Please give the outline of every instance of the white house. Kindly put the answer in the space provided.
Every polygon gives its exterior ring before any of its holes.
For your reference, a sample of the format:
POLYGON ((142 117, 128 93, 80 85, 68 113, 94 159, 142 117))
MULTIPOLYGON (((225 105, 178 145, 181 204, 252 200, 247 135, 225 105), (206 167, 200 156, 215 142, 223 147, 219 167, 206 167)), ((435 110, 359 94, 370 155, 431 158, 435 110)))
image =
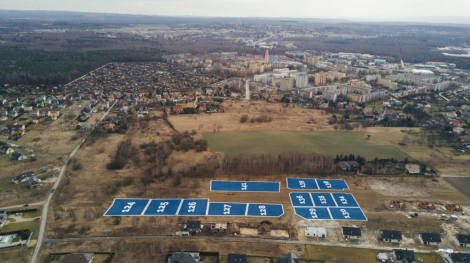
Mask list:
POLYGON ((450 254, 445 254, 445 258, 446 258, 448 263, 470 263, 470 253, 448 253, 450 254))
POLYGON ((305 230, 305 236, 308 237, 326 237, 326 228, 322 226, 307 226, 307 227, 305 230))
POLYGON ((439 233, 420 233, 419 235, 419 239, 423 245, 439 245, 441 242, 441 238, 439 233))
POLYGON ((470 235, 457 234, 455 235, 454 236, 454 242, 457 246, 462 247, 470 247, 470 235))
POLYGON ((402 236, 401 231, 386 230, 382 230, 382 231, 379 235, 379 240, 380 238, 383 242, 400 243, 402 239, 402 236))
POLYGON ((406 165, 405 170, 406 168, 406 171, 410 174, 418 174, 420 173, 420 169, 419 165, 415 164, 408 164, 410 165, 406 165))

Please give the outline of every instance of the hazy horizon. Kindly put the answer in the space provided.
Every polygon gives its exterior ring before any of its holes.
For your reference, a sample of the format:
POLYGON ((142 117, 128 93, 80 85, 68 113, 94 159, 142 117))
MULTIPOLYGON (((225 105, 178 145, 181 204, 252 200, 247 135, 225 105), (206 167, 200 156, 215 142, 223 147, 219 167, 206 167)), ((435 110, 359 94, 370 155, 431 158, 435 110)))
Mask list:
POLYGON ((470 1, 458 0, 439 1, 435 0, 385 0, 381 1, 373 0, 331 0, 327 2, 316 0, 299 0, 295 2, 283 0, 258 0, 254 1, 248 0, 226 0, 222 1, 208 0, 176 0, 172 1, 152 0, 116 0, 112 2, 105 0, 62 1, 54 0, 39 1, 35 0, 17 0, 17 1, 0 2, 0 9, 6 10, 31 11, 61 11, 84 12, 139 15, 176 16, 209 17, 270 18, 327 19, 341 19, 357 21, 392 21, 438 23, 470 23, 470 17, 467 12, 470 8, 470 1))

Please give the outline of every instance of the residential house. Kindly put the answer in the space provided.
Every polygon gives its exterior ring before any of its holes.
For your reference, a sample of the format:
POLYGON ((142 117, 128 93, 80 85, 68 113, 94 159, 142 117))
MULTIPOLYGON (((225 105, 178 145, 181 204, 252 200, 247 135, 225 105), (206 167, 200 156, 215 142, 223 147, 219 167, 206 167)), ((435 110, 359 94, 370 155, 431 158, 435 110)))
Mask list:
POLYGON ((305 236, 308 237, 326 237, 327 231, 326 233, 326 228, 322 226, 307 226, 307 227, 305 230, 305 236))
POLYGON ((42 115, 46 117, 49 117, 50 113, 50 111, 46 110, 44 111, 42 111, 42 115))
POLYGON ((413 250, 408 250, 394 249, 392 252, 392 259, 397 263, 414 263, 415 261, 415 255, 413 250))
POLYGON ((94 257, 92 253, 72 253, 74 254, 69 254, 65 255, 61 262, 62 263, 90 263, 93 261, 94 257))
POLYGON ((206 107, 204 106, 199 106, 198 109, 199 112, 205 112, 206 111, 206 107))
POLYGON ((470 235, 457 234, 455 235, 454 236, 454 242, 457 246, 462 247, 470 247, 470 235))
POLYGON ((419 235, 419 239, 423 245, 439 245, 441 242, 441 238, 439 233, 420 233, 419 235))
POLYGON ((173 252, 169 258, 169 262, 172 263, 195 263, 202 262, 199 253, 185 252, 173 252))
POLYGON ((53 117, 54 117, 58 118, 60 114, 60 112, 58 111, 50 111, 50 116, 53 117))
POLYGON ((104 124, 103 127, 105 129, 110 130, 114 129, 115 125, 114 123, 106 123, 108 124, 104 124))
POLYGON ((5 154, 11 154, 16 151, 13 148, 6 145, 3 145, 1 148, 2 153, 5 154))
POLYGON ((379 239, 383 241, 383 242, 400 243, 402 239, 402 236, 401 231, 387 230, 382 230, 382 231, 379 235, 379 239))
POLYGON ((90 124, 86 123, 84 123, 81 125, 81 129, 84 130, 88 130, 90 128, 90 124))
POLYGON ((182 113, 183 112, 183 108, 181 107, 174 107, 173 110, 174 113, 182 113))
POLYGON ((277 258, 277 263, 299 263, 299 260, 297 256, 291 252, 290 252, 282 258, 277 258))
POLYGON ((34 171, 29 171, 31 172, 24 173, 19 175, 12 178, 12 182, 16 184, 18 184, 18 183, 27 181, 30 177, 34 176, 34 171))
POLYGON ((30 116, 34 118, 36 118, 42 116, 39 111, 40 110, 34 110, 30 112, 30 116))
POLYGON ((447 260, 448 263, 470 263, 470 253, 462 253, 458 252, 460 253, 453 253, 445 254, 445 256, 444 256, 447 260))
POLYGON ((210 112, 213 113, 217 113, 218 112, 217 107, 214 106, 210 108, 210 112))
POLYGON ((227 263, 246 263, 247 261, 247 255, 245 254, 228 254, 227 259, 227 263))
POLYGON ((33 189, 39 186, 41 182, 41 179, 37 179, 35 176, 31 176, 27 181, 28 185, 30 189, 33 189))
POLYGON ((25 108, 24 106, 24 111, 27 112, 28 112, 32 111, 33 107, 31 106, 26 106, 25 108))
POLYGON ((418 174, 420 173, 420 169, 419 165, 415 164, 410 164, 405 166, 405 170, 410 174, 418 174))
POLYGON ((342 227, 342 232, 343 238, 348 239, 360 239, 361 235, 361 230, 360 228, 350 227, 342 227))
POLYGON ((187 220, 187 222, 184 226, 184 229, 188 231, 189 232, 193 233, 197 233, 201 232, 201 221, 197 221, 187 220))
POLYGON ((224 224, 211 224, 211 232, 218 233, 223 233, 227 232, 227 225, 226 223, 224 224))
POLYGON ((464 129, 460 127, 454 127, 453 130, 453 132, 458 134, 462 133, 463 130, 464 132, 464 129))
POLYGON ((8 117, 6 116, 2 116, 1 118, 0 116, 0 121, 4 122, 8 120, 8 117))
POLYGON ((353 169, 358 167, 358 163, 355 161, 340 161, 338 164, 342 170, 348 170, 353 169))
POLYGON ((16 111, 10 111, 9 113, 8 111, 8 116, 13 118, 19 115, 18 114, 16 111))
POLYGON ((24 160, 28 157, 26 155, 15 151, 11 156, 11 157, 13 160, 14 161, 19 161, 24 160))
POLYGON ((89 118, 89 114, 85 112, 83 112, 79 115, 81 120, 85 120, 89 118))
POLYGON ((74 120, 70 122, 70 126, 74 127, 80 124, 81 123, 77 120, 74 120))

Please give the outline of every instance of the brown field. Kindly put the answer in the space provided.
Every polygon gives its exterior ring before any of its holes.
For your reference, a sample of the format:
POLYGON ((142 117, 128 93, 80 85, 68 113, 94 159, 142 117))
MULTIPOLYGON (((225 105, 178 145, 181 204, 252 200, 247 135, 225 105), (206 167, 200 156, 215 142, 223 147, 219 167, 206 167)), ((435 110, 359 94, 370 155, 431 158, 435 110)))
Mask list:
POLYGON ((169 119, 176 129, 181 131, 194 129, 200 133, 204 132, 223 131, 245 131, 264 130, 291 131, 333 131, 333 125, 329 125, 325 122, 333 115, 328 114, 324 111, 300 108, 284 107, 285 104, 277 103, 268 103, 264 101, 254 101, 250 102, 242 101, 225 101, 223 104, 225 113, 186 115, 169 116, 169 119), (249 119, 246 123, 240 123, 240 117, 247 114, 250 118, 265 115, 273 118, 272 122, 264 123, 250 123, 249 119))
MULTIPOLYGON (((150 166, 144 154, 140 153, 140 161, 130 161, 123 170, 108 170, 106 166, 115 154, 119 143, 130 138, 135 146, 153 141, 160 142, 170 139, 172 131, 163 119, 153 120, 150 118, 161 114, 152 112, 147 125, 145 118, 137 120, 126 134, 111 134, 107 137, 98 139, 93 144, 89 143, 77 153, 75 158, 84 165, 81 169, 74 171, 69 167, 63 180, 57 190, 49 211, 46 236, 52 238, 86 236, 118 236, 175 234, 187 219, 198 219, 205 223, 214 223, 227 222, 227 217, 104 217, 103 215, 115 198, 207 198, 213 202, 245 202, 276 203, 284 205, 285 214, 281 217, 267 219, 272 223, 273 229, 286 230, 291 238, 297 238, 305 225, 313 223, 295 215, 288 195, 291 191, 286 188, 285 178, 292 175, 268 176, 252 176, 240 175, 228 176, 216 173, 215 178, 200 178, 182 177, 180 185, 176 186, 174 182, 179 170, 194 164, 206 156, 213 156, 209 151, 198 153, 193 150, 186 152, 173 152, 166 165, 161 168, 166 172, 171 165, 173 173, 158 178, 152 183, 146 186, 141 183, 140 179, 147 171, 150 166), (277 181, 281 182, 281 193, 241 193, 209 192, 209 184, 211 179, 226 180, 248 180, 277 181), (117 182, 128 177, 134 178, 132 185, 119 188, 116 194, 106 194, 107 189, 117 182)), ((380 230, 389 226, 406 233, 427 232, 431 231, 442 232, 442 222, 435 217, 421 217, 411 220, 405 216, 405 212, 391 210, 387 204, 391 199, 401 199, 412 204, 419 201, 456 203, 469 206, 470 200, 442 179, 422 178, 399 178, 359 177, 353 174, 342 175, 331 176, 327 178, 345 179, 351 189, 346 191, 353 194, 370 221, 364 222, 342 222, 330 221, 325 223, 337 228, 341 225, 359 225, 371 230, 380 230), (381 193, 381 189, 373 190, 367 180, 372 180, 389 188, 388 193, 381 193), (415 190, 427 194, 418 196, 403 196, 409 189, 409 185, 413 185, 415 190)), ((201 124, 201 117, 207 122, 213 117, 219 118, 225 114, 213 114, 194 117, 178 116, 169 119, 180 131, 191 130, 190 125, 181 122, 177 125, 174 120, 180 119, 189 122, 198 117, 201 124)), ((232 217, 228 220, 241 227, 258 227, 265 218, 247 217, 232 217)), ((307 175, 294 175, 298 177, 311 177, 307 175)), ((232 124, 241 125, 233 119, 232 124)), ((205 131, 204 124, 199 131, 205 131)), ((238 113, 231 115, 234 119, 238 113)), ((266 255, 265 252, 256 255, 266 255)), ((133 246, 134 242, 128 245, 133 246)))
MULTIPOLYGON (((69 154, 78 144, 79 140, 71 140, 76 135, 79 137, 83 136, 83 133, 81 134, 76 131, 65 131, 69 124, 71 119, 68 118, 68 113, 79 114, 81 108, 77 105, 73 105, 66 110, 62 115, 62 116, 55 121, 48 127, 44 130, 32 130, 26 133, 22 138, 17 141, 21 144, 36 148, 45 152, 56 154, 69 154)), ((103 116, 100 113, 99 116, 103 116)))

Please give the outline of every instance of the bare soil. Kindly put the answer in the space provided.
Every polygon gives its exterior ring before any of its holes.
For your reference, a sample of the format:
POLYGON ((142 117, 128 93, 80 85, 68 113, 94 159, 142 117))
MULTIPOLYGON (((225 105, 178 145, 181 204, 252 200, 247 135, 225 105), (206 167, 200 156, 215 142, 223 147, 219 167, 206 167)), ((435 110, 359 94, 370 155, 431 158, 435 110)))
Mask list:
POLYGON ((371 187, 374 190, 385 196, 401 196, 406 197, 410 196, 415 197, 431 197, 432 195, 429 189, 423 188, 425 187, 420 187, 415 184, 411 184, 408 180, 389 178, 384 179, 371 179, 365 180, 371 187))

